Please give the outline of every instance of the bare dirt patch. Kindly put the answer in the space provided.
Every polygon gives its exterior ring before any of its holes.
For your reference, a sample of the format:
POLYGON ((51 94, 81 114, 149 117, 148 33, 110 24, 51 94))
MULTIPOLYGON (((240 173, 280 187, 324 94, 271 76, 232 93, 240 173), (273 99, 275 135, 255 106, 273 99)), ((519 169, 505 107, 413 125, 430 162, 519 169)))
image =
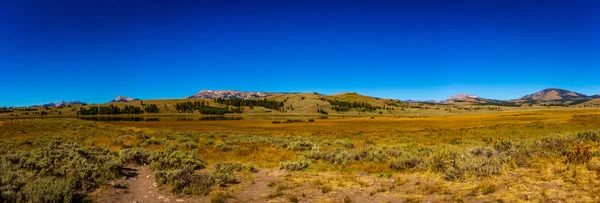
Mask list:
POLYGON ((147 166, 127 166, 124 170, 125 176, 118 180, 113 181, 106 187, 98 190, 91 196, 96 196, 97 202, 145 202, 149 203, 168 202, 208 202, 208 197, 201 196, 197 197, 191 197, 171 194, 167 189, 167 188, 159 186, 154 180, 151 169, 147 166))

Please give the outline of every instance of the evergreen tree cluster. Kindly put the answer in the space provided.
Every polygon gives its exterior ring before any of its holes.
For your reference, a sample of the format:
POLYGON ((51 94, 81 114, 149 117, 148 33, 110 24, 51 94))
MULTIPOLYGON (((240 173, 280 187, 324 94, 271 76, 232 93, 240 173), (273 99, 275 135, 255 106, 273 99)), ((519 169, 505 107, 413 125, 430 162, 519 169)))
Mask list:
POLYGON ((317 112, 323 114, 328 114, 328 112, 322 109, 318 109, 317 112))
POLYGON ((94 106, 90 107, 87 109, 83 107, 81 107, 79 111, 76 113, 79 115, 108 115, 127 114, 142 114, 144 111, 140 108, 142 107, 132 106, 126 106, 122 109, 117 106, 111 105, 107 105, 109 106, 94 106))
POLYGON ((203 101, 196 101, 192 102, 188 101, 186 102, 176 103, 175 107, 178 112, 181 113, 193 113, 194 111, 204 107, 209 107, 209 102, 203 101))
POLYGON ((228 108, 213 107, 207 106, 209 107, 201 107, 196 109, 202 114, 219 115, 223 115, 227 113, 235 113, 228 108))
POLYGON ((348 111, 355 108, 360 110, 359 111, 365 112, 367 111, 372 112, 376 110, 377 109, 381 109, 381 107, 372 105, 365 102, 353 102, 334 100, 326 100, 332 105, 332 109, 336 111, 348 111))
POLYGON ((127 105, 129 106, 125 106, 121 111, 121 114, 142 114, 143 112, 142 108, 140 107, 133 106, 131 105, 127 105))
POLYGON ((150 105, 145 105, 144 110, 145 112, 150 113, 157 113, 159 112, 158 108, 156 104, 148 104, 150 105))
POLYGON ((13 112, 12 108, 11 108, 4 107, 0 108, 0 113, 8 113, 13 112))
POLYGON ((178 112, 181 113, 194 113, 192 112, 197 111, 202 114, 219 115, 223 115, 227 113, 243 113, 243 108, 239 107, 234 108, 232 107, 213 107, 209 105, 209 102, 205 101, 196 101, 192 102, 188 101, 186 102, 176 103, 175 107, 178 112))
POLYGON ((223 99, 219 98, 214 100, 215 103, 223 104, 227 106, 233 106, 237 107, 248 106, 252 109, 254 106, 258 106, 279 111, 284 111, 284 102, 280 102, 275 100, 267 100, 266 98, 262 99, 252 100, 254 99, 223 99))
POLYGON ((38 111, 38 108, 30 107, 24 107, 22 108, 16 108, 16 110, 21 111, 38 111))
POLYGON ((404 107, 409 107, 409 105, 408 104, 403 102, 399 100, 390 100, 385 102, 388 106, 399 107, 403 108, 404 107))

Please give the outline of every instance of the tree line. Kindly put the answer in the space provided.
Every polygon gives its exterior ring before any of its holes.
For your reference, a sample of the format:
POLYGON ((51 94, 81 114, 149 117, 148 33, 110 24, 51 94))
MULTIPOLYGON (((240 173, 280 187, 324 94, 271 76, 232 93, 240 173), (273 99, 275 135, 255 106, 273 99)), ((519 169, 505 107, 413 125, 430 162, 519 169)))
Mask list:
POLYGON ((154 104, 149 104, 151 105, 146 105, 145 110, 147 111, 144 111, 141 107, 129 105, 122 108, 119 107, 114 105, 102 106, 94 106, 87 108, 81 107, 79 111, 76 113, 79 115, 107 115, 130 114, 143 114, 144 112, 151 113, 158 113, 158 109, 156 105, 154 104))
POLYGON ((365 102, 350 102, 346 101, 332 100, 328 99, 327 101, 332 105, 332 109, 336 111, 348 111, 354 108, 358 109, 364 112, 369 111, 371 112, 381 108, 381 107, 369 104, 365 102))
POLYGON ((196 110, 199 110, 200 108, 209 107, 209 102, 201 101, 193 101, 195 102, 185 101, 187 102, 176 103, 175 106, 176 110, 180 113, 192 113, 196 110))
POLYGON ((0 108, 0 113, 8 113, 13 112, 12 108, 11 108, 4 107, 0 108))
POLYGON ((175 104, 175 106, 176 110, 180 113, 193 113, 197 111, 202 114, 217 115, 223 115, 229 113, 243 113, 244 108, 238 107, 216 107, 210 106, 209 102, 205 101, 196 101, 192 102, 188 101, 186 102, 179 102, 175 104))
POLYGON ((253 100, 255 99, 223 99, 219 98, 214 100, 215 103, 223 104, 227 106, 234 106, 236 107, 247 106, 252 109, 255 106, 260 106, 269 109, 271 109, 279 111, 284 111, 284 102, 277 101, 275 100, 259 99, 253 100))
POLYGON ((144 106, 144 111, 148 113, 159 113, 159 111, 157 105, 153 104, 148 104, 144 106))

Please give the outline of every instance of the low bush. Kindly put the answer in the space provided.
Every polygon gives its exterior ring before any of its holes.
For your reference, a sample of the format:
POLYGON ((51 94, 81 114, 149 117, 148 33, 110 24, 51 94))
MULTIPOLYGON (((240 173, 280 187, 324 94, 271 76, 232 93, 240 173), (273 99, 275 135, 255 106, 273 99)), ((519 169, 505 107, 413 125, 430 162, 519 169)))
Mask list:
POLYGON ((287 149, 290 150, 294 150, 298 151, 312 149, 312 148, 314 145, 312 142, 308 141, 295 141, 288 144, 287 145, 287 149))
POLYGON ((279 168, 282 169, 286 169, 296 171, 302 170, 308 167, 309 165, 309 163, 305 161, 298 161, 296 162, 281 162, 279 168))
POLYGON ((600 132, 594 132, 588 131, 586 132, 581 132, 577 134, 577 136, 579 139, 592 141, 597 142, 599 142, 600 140, 600 132))
POLYGON ((149 164, 150 162, 149 160, 150 154, 147 150, 140 148, 127 148, 129 149, 124 149, 120 151, 119 152, 119 157, 126 163, 133 163, 141 165, 149 164))
POLYGON ((404 170, 411 169, 416 167, 423 162, 417 157, 415 156, 402 156, 394 159, 390 162, 390 168, 396 170, 404 170))
POLYGON ((205 168, 203 161, 196 155, 194 153, 190 154, 180 150, 167 149, 167 150, 156 152, 154 153, 148 158, 150 162, 150 166, 154 169, 160 170, 181 169, 185 169, 196 170, 200 169, 205 168))
POLYGON ((355 145, 352 141, 348 140, 337 140, 333 143, 336 144, 337 144, 349 149, 354 148, 355 146, 355 145))
POLYGON ((0 202, 71 202, 74 197, 82 192, 87 192, 96 188, 103 182, 120 176, 120 172, 123 166, 122 161, 116 153, 112 153, 105 149, 93 147, 86 147, 73 143, 61 140, 43 140, 36 142, 22 144, 6 143, 0 143, 0 189, 0 202))
POLYGON ((169 171, 163 170, 159 170, 155 171, 155 180, 160 184, 164 184, 168 185, 171 192, 177 193, 181 193, 189 195, 207 195, 211 188, 214 183, 214 180, 210 174, 206 173, 195 173, 194 170, 188 169, 178 169, 169 171))
POLYGON ((240 182, 234 173, 239 172, 245 169, 245 168, 242 164, 236 163, 217 163, 214 170, 213 174, 214 180, 215 178, 216 185, 223 186, 225 186, 229 184, 236 184, 240 182))

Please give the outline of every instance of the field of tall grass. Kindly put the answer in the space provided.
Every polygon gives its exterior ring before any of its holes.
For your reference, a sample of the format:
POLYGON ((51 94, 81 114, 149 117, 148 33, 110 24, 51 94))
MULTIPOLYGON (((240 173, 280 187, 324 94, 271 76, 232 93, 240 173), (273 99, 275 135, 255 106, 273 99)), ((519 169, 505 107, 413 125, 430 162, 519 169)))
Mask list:
POLYGON ((272 120, 172 121, 138 122, 133 121, 111 122, 89 121, 70 118, 8 120, 0 121, 0 201, 7 202, 29 201, 34 202, 94 200, 86 194, 106 186, 106 182, 124 176, 122 169, 128 165, 147 165, 151 167, 155 181, 173 193, 197 196, 210 196, 216 200, 245 201, 244 196, 239 194, 260 178, 259 171, 285 174, 274 179, 264 191, 257 191, 261 201, 281 201, 358 202, 367 200, 382 201, 396 200, 407 201, 567 201, 600 202, 600 111, 568 109, 561 110, 412 118, 376 117, 337 119, 317 119, 312 122, 295 122, 274 124, 272 120))

